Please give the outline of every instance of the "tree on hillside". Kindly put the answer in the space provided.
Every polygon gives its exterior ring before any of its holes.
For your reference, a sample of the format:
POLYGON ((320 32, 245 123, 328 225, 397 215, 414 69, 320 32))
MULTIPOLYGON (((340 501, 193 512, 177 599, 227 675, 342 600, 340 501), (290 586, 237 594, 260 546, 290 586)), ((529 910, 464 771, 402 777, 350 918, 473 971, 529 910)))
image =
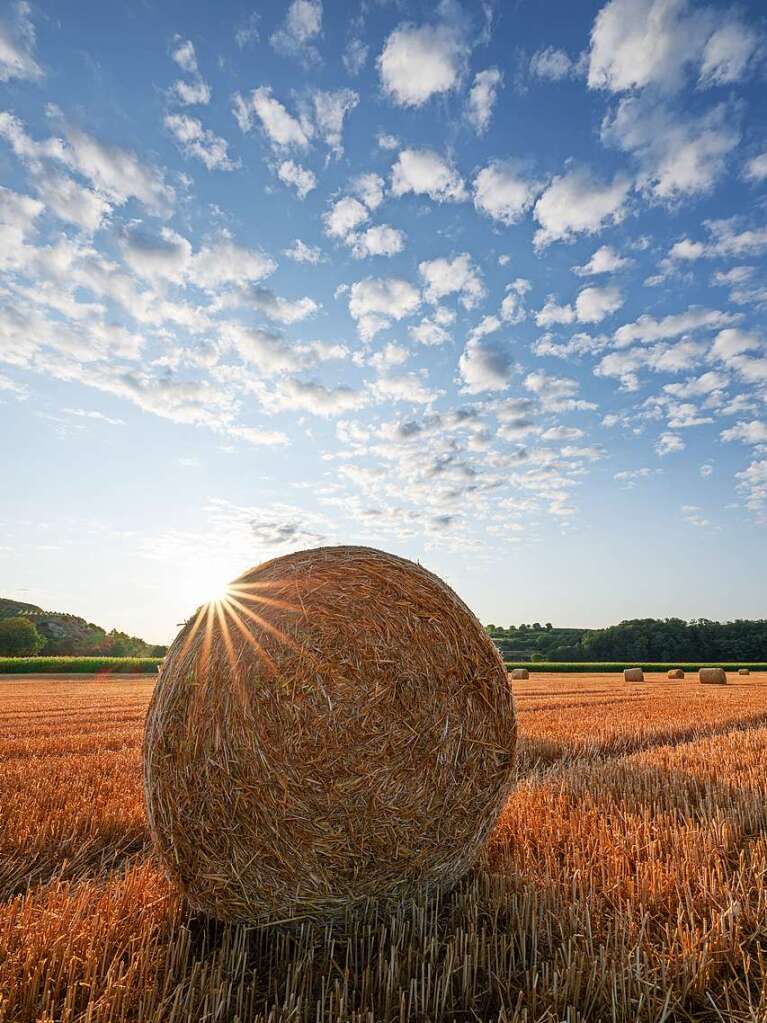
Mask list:
POLYGON ((27 656, 33 656, 39 652, 45 642, 33 623, 26 618, 16 617, 0 621, 0 655, 16 657, 27 656))

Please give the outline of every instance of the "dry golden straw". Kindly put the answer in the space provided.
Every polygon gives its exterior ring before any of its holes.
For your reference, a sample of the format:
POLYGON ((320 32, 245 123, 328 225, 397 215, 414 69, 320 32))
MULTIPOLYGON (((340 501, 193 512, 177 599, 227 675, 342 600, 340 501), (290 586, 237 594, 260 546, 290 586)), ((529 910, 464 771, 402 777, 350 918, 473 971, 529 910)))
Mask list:
POLYGON ((703 667, 699 669, 699 682, 710 684, 727 684, 727 677, 725 672, 722 668, 714 667, 703 667))
POLYGON ((737 671, 739 675, 750 675, 750 669, 746 668, 741 668, 737 671))
POLYGON ((625 682, 644 682, 644 675, 641 667, 633 667, 631 668, 624 669, 623 676, 625 682))
POLYGON ((527 669, 523 668, 515 668, 510 672, 510 676, 512 680, 525 680, 529 679, 529 673, 527 669))
POLYGON ((684 679, 685 675, 684 671, 679 668, 669 670, 667 675, 668 679, 684 679))
POLYGON ((371 900, 391 902, 453 884, 472 865, 509 794, 513 777, 516 728, 511 692, 500 655, 474 615, 448 586, 420 566, 379 551, 356 546, 308 550, 270 561, 243 574, 223 601, 203 607, 179 634, 166 657, 148 713, 144 745, 144 781, 148 818, 154 843, 168 871, 193 907, 223 920, 260 922, 329 917, 371 900))

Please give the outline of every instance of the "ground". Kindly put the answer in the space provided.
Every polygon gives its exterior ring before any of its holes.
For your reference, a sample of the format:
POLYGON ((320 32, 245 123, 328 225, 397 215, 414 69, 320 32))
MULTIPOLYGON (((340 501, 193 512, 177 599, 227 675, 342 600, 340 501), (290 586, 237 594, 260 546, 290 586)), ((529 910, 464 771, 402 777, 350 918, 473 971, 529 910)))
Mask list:
POLYGON ((440 901, 405 907, 393 918, 356 920, 336 935, 308 926, 294 932, 220 927, 189 915, 148 853, 139 760, 143 721, 154 678, 10 678, 0 682, 0 1023, 158 1023, 166 1021, 355 1021, 590 1021, 767 1021, 767 874, 767 674, 730 677, 726 688, 648 675, 645 684, 627 685, 615 675, 532 676, 514 685, 520 722, 519 780, 481 863, 468 879, 440 901))

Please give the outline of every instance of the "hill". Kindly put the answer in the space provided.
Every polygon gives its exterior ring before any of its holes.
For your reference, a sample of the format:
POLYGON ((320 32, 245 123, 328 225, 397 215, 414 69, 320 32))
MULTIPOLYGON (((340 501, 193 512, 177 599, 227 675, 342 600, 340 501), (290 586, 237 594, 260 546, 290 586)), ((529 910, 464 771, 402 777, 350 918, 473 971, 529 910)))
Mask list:
POLYGON ((53 656, 82 656, 95 655, 119 657, 141 657, 164 656, 166 647, 149 644, 139 637, 132 636, 115 629, 107 630, 76 615, 67 612, 47 611, 37 605, 9 598, 0 598, 0 620, 20 617, 31 621, 46 643, 40 651, 40 655, 53 656))

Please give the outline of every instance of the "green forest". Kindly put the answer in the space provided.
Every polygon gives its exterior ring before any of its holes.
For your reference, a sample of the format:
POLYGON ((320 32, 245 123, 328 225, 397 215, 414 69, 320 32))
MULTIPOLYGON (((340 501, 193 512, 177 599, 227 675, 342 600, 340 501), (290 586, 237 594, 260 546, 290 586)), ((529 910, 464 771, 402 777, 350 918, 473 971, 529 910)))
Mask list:
POLYGON ((485 627, 507 661, 607 661, 662 662, 703 660, 713 662, 742 661, 767 662, 767 620, 738 620, 723 623, 702 619, 685 620, 676 618, 658 619, 629 619, 615 625, 599 629, 556 628, 550 622, 542 626, 539 622, 503 628, 492 624, 485 627))

